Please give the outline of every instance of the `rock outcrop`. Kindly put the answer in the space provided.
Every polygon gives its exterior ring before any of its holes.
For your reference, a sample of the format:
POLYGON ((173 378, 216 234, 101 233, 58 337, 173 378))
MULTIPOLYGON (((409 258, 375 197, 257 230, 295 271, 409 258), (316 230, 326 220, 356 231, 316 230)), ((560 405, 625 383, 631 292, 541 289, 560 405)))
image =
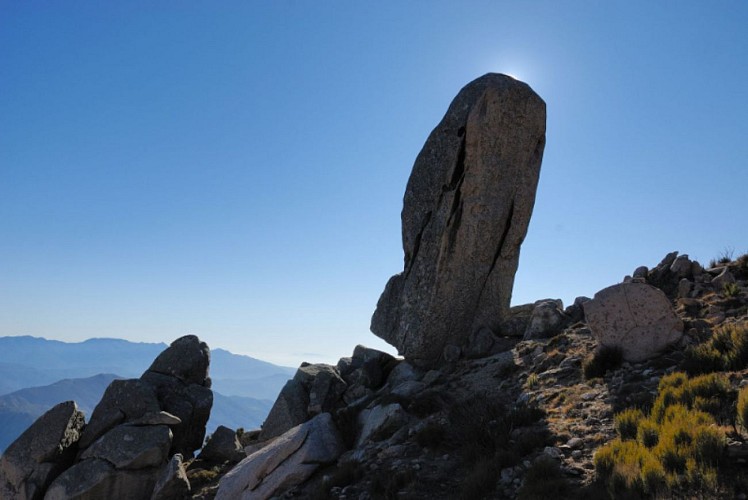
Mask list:
POLYGON ((84 422, 84 416, 72 400, 55 406, 40 417, 14 442, 7 449, 0 459, 0 499, 42 499, 47 487, 61 472, 72 464, 77 450, 77 445, 84 422))
POLYGON ((1 498, 61 500, 127 499, 138 500, 176 498, 190 489, 182 460, 183 455, 191 457, 194 451, 202 446, 212 401, 209 376, 209 348, 195 336, 186 336, 177 340, 158 357, 140 379, 112 381, 94 410, 89 423, 84 428, 84 417, 72 401, 58 405, 37 420, 6 452, 0 460, 1 498))
POLYGON ((628 282, 606 288, 595 294, 593 300, 584 303, 584 309, 589 327, 601 347, 617 347, 621 349, 625 360, 633 362, 643 361, 660 353, 681 338, 683 331, 683 323, 677 316, 669 300, 661 290, 644 283, 628 282))
POLYGON ((393 345, 408 359, 420 366, 433 366, 448 344, 461 345, 473 331, 486 327, 495 331, 508 312, 521 243, 525 237, 533 207, 545 141, 545 103, 527 85, 505 75, 487 74, 464 87, 451 104, 445 116, 431 134, 415 162, 405 193, 402 215, 402 230, 405 261, 403 272, 390 278, 379 301, 371 323, 371 331, 393 345))
POLYGON ((276 439, 272 443, 244 459, 220 480, 216 500, 250 499, 263 500, 303 482, 322 465, 334 463, 345 450, 343 441, 329 413, 322 413, 307 422, 293 428, 276 439))
POLYGON ((354 401, 371 394, 373 390, 381 386, 390 370, 393 357, 386 353, 359 345, 355 349, 352 357, 341 359, 337 366, 304 363, 297 371, 293 379, 289 380, 283 388, 263 425, 259 439, 263 441, 279 436, 294 427, 321 413, 331 413, 354 401))

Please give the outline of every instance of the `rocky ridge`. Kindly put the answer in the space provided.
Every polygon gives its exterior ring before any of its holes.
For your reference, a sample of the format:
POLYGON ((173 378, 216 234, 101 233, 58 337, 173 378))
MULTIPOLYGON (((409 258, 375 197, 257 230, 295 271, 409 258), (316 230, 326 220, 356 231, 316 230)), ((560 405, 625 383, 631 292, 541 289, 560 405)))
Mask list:
MULTIPOLYGON (((322 379, 340 378, 340 388, 324 383, 329 392, 314 396, 327 401, 322 413, 307 417, 307 425, 322 415, 335 426, 319 431, 323 439, 342 439, 344 446, 337 453, 304 466, 316 469, 294 485, 286 470, 265 470, 261 481, 254 482, 281 485, 272 491, 245 489, 246 498, 416 498, 536 498, 527 482, 537 468, 549 461, 557 466, 560 498, 608 498, 606 488, 598 482, 593 460, 596 451, 615 437, 614 415, 626 407, 651 405, 662 376, 683 369, 685 347, 699 342, 713 329, 724 323, 748 321, 748 256, 742 262, 732 262, 682 277, 666 269, 668 260, 634 279, 661 288, 669 309, 683 325, 684 333, 665 349, 653 349, 645 360, 626 361, 598 376, 585 376, 585 363, 602 344, 585 319, 584 306, 563 308, 559 301, 551 301, 567 322, 560 328, 555 320, 546 322, 547 331, 529 313, 550 300, 515 308, 512 336, 486 331, 439 369, 421 369, 406 361, 358 345, 353 358, 343 358, 337 365, 305 365, 299 372, 319 374, 322 379), (717 277, 727 272, 737 277, 738 294, 727 298, 717 277), (677 284, 687 278, 693 286, 686 297, 680 297, 677 284), (519 323, 525 323, 525 333, 517 335, 519 323), (361 359, 377 359, 364 368, 361 359), (483 337, 493 335, 490 343, 483 337)), ((746 467, 746 435, 732 431, 722 470, 735 472, 746 467)), ((247 457, 234 472, 260 461, 277 440, 285 441, 302 427, 296 426, 278 437, 248 442, 247 457)), ((727 480, 717 497, 732 498, 746 493, 743 483, 727 480)), ((229 480, 206 486, 198 498, 230 498, 222 493, 229 480)), ((748 369, 728 374, 734 390, 748 384, 748 369)), ((309 392, 290 401, 287 394, 282 406, 308 406, 309 392)), ((277 425, 270 417, 266 425, 277 425)))

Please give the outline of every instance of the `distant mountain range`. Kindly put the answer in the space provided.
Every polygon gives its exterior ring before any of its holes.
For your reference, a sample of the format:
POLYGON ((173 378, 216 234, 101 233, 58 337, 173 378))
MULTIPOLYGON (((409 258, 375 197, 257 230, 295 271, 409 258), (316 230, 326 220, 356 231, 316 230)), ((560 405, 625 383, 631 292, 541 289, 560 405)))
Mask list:
MULTIPOLYGON (((119 339, 99 338, 77 343, 69 343, 28 336, 15 337, 0 337, 0 453, 39 416, 57 403, 68 400, 75 400, 88 417, 111 381, 117 378, 139 378, 167 344, 137 343, 119 339)), ((209 433, 220 425, 235 428, 256 428, 263 422, 282 386, 295 372, 294 368, 280 366, 220 349, 213 349, 211 353, 210 373, 213 382, 214 402, 208 426, 209 433)))

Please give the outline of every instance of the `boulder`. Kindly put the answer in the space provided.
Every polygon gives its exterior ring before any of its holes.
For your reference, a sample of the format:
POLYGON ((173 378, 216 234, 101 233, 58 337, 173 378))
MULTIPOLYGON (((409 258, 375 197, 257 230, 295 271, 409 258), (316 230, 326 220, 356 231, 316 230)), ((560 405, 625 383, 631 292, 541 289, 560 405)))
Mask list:
POLYGON ((391 387, 395 387, 404 382, 417 380, 419 377, 418 373, 411 364, 403 360, 398 363, 391 371, 387 380, 387 384, 391 387))
POLYGON ((386 405, 379 405, 369 409, 364 410, 359 414, 358 419, 359 431, 356 440, 355 448, 359 448, 370 440, 375 441, 379 441, 388 437, 404 425, 407 421, 407 415, 399 403, 393 403, 386 405))
POLYGON ((154 372, 147 372, 140 378, 155 388, 161 410, 166 412, 180 419, 181 423, 171 427, 173 433, 172 448, 170 454, 180 453, 185 457, 192 457, 195 450, 201 448, 205 437, 206 427, 213 401, 213 396, 210 388, 196 384, 185 385, 182 381, 174 377, 154 372))
POLYGON ((500 337, 496 335, 486 326, 470 334, 467 345, 463 350, 464 356, 469 359, 475 359, 484 357, 512 349, 517 341, 506 337, 500 337))
POLYGON ((309 396, 303 384, 292 378, 285 384, 280 393, 263 424, 259 439, 261 442, 279 436, 289 430, 307 421, 308 417, 307 409, 309 405, 309 396))
POLYGON ((240 462, 220 480, 215 500, 233 500, 242 499, 263 500, 269 498, 305 481, 321 466, 335 462, 344 450, 344 443, 329 413, 322 413, 305 423, 295 427, 240 462))
POLYGON ((186 384, 196 384, 209 387, 208 374, 210 359, 210 350, 205 342, 201 342, 196 335, 187 335, 176 340, 153 361, 148 371, 165 375, 171 375, 186 384))
POLYGON ((562 331, 569 323, 571 319, 563 312, 563 303, 559 300, 548 300, 537 303, 530 317, 527 328, 522 339, 525 340, 548 338, 556 335, 562 331))
POLYGON ((0 458, 0 498, 38 499, 42 498, 47 487, 57 475, 72 464, 77 450, 77 442, 85 422, 83 413, 79 411, 74 401, 68 401, 56 405, 41 416, 8 447, 0 458))
POLYGON ((316 364, 303 366, 298 369, 294 379, 301 383, 307 390, 309 397, 309 403, 307 409, 307 415, 312 416, 325 412, 330 412, 334 410, 346 390, 347 386, 346 382, 341 378, 336 368, 330 365, 322 364, 316 364))
POLYGON ((212 463, 237 462, 241 460, 245 455, 244 451, 234 430, 221 425, 216 430, 208 439, 205 445, 200 452, 199 458, 212 463))
POLYGON ((536 304, 525 304, 511 307, 507 316, 500 324, 497 331, 500 335, 511 337, 523 337, 529 323, 531 316, 536 304))
POLYGON ((686 253, 678 256, 673 262, 670 267, 670 271, 674 276, 675 278, 679 279, 688 277, 692 275, 692 270, 693 264, 686 253))
POLYGON ((210 353, 207 344, 194 335, 187 335, 176 340, 156 358, 149 369, 141 376, 141 380, 151 386, 155 392, 160 409, 180 419, 180 423, 172 426, 173 438, 170 454, 180 453, 184 457, 192 457, 195 450, 201 448, 205 437, 206 425, 209 418, 213 402, 209 373, 210 353))
POLYGON ((175 454, 161 472, 154 487, 150 500, 179 500, 188 497, 191 487, 184 468, 183 459, 182 454, 175 454))
POLYGON ((526 233, 534 203, 545 140, 545 104, 529 86, 506 75, 487 74, 464 87, 451 104, 445 116, 431 134, 415 162, 405 193, 402 215, 402 231, 405 260, 403 272, 390 278, 378 302, 371 324, 371 331, 396 347, 408 360, 418 366, 434 366, 447 344, 462 345, 470 333, 484 326, 496 331, 508 314, 512 289, 521 245, 526 233))
POLYGON ((736 282, 734 275, 725 267, 717 276, 712 279, 711 283, 714 287, 717 292, 722 292, 725 286, 736 282))
POLYGON ((585 302, 583 306, 588 324, 593 335, 601 346, 620 347, 623 352, 623 359, 632 362, 640 362, 658 354, 681 338, 683 333, 683 323, 676 315, 670 302, 662 291, 648 284, 631 282, 614 285, 596 293, 593 300, 585 302))

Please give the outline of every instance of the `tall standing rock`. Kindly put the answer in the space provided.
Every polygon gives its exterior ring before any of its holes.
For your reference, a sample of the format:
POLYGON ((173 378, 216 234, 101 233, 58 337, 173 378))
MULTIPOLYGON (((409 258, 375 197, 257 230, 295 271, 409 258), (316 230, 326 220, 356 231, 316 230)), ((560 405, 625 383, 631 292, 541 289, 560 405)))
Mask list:
POLYGON ((495 331, 508 312, 521 244, 526 234, 533 207, 545 142, 545 102, 527 85, 505 75, 487 74, 466 85, 451 104, 444 118, 432 132, 416 160, 406 189, 402 214, 402 233, 405 258, 404 271, 388 280, 370 324, 372 332, 398 348, 403 355, 417 365, 434 365, 446 344, 461 344, 476 329, 488 327, 495 331))

